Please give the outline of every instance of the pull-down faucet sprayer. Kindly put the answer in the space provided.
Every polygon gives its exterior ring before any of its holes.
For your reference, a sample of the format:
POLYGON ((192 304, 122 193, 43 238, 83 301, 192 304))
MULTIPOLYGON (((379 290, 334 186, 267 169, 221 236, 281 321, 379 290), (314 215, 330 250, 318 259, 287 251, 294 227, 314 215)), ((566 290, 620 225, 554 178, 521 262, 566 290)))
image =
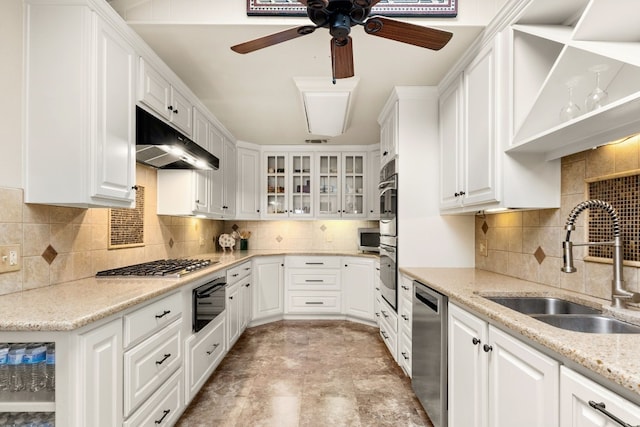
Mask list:
POLYGON ((573 246, 613 246, 613 275, 611 289, 612 287, 612 306, 616 308, 624 308, 629 301, 635 303, 640 302, 640 294, 625 290, 622 271, 623 267, 623 245, 620 228, 619 219, 616 211, 609 203, 599 200, 588 200, 577 205, 569 214, 565 227, 567 231, 566 238, 563 242, 563 266, 560 270, 566 273, 572 273, 577 271, 573 264, 573 246), (570 239, 571 235, 571 231, 575 230, 575 222, 579 214, 588 208, 598 208, 603 209, 610 215, 613 229, 613 241, 604 242, 572 243, 570 239))

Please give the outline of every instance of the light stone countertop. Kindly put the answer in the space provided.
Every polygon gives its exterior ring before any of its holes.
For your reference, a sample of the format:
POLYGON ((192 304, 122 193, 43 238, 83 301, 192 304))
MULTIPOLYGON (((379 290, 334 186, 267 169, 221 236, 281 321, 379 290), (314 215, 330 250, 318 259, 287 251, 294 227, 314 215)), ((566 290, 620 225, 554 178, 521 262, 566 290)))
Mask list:
POLYGON ((607 385, 615 391, 640 405, 640 334, 596 334, 575 332, 557 328, 483 298, 481 295, 490 296, 508 295, 519 296, 553 296, 602 309, 607 314, 622 320, 640 322, 640 313, 634 310, 610 310, 610 302, 569 291, 473 268, 401 268, 402 273, 427 285, 448 296, 450 301, 467 309, 503 329, 507 330, 570 367, 607 385))
POLYGON ((378 258, 377 254, 324 252, 314 251, 303 252, 297 251, 268 251, 250 250, 221 253, 202 254, 189 258, 218 260, 216 264, 189 274, 181 278, 88 278, 71 282, 0 296, 0 332, 11 331, 70 331, 107 317, 166 293, 180 288, 208 275, 257 256, 305 255, 357 256, 378 258))

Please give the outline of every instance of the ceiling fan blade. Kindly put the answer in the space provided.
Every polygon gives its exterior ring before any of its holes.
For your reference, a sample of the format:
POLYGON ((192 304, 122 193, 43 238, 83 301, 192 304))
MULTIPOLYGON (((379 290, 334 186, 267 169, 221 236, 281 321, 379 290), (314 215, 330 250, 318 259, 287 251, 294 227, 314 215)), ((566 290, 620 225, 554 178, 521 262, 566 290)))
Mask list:
POLYGON ((309 26, 303 26, 291 28, 277 33, 272 34, 236 45, 231 47, 232 50, 241 54, 245 54, 299 37, 305 35, 312 33, 316 27, 308 25, 309 26))
POLYGON ((401 42, 417 46, 434 50, 439 50, 447 44, 451 38, 453 34, 449 32, 427 27, 420 26, 398 21, 383 17, 376 16, 369 19, 365 22, 365 32, 369 34, 401 42))
POLYGON ((347 37, 346 42, 341 46, 341 42, 331 38, 331 50, 333 74, 334 79, 348 78, 354 76, 353 52, 352 45, 352 41, 351 37, 347 37))

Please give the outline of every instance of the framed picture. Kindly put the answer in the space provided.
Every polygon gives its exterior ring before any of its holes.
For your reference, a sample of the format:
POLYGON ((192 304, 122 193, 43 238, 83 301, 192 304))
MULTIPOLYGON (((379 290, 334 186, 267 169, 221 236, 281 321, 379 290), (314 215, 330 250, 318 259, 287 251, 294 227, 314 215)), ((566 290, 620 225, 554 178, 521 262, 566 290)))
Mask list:
MULTIPOLYGON (((381 0, 377 5, 372 8, 371 15, 393 16, 400 17, 457 17, 457 0, 406 0, 402 1, 392 0, 381 0)), ((306 8, 303 4, 293 0, 247 0, 247 15, 252 16, 306 16, 306 8)))

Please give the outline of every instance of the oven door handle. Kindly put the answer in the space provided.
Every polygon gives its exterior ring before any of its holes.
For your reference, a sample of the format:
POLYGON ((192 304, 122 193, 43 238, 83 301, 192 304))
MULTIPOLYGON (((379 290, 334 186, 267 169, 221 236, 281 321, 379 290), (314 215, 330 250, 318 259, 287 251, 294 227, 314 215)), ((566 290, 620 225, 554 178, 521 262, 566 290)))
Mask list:
POLYGON ((195 292, 195 297, 198 299, 204 298, 208 297, 220 288, 226 286, 226 282, 221 282, 223 283, 217 283, 200 292, 195 292))

